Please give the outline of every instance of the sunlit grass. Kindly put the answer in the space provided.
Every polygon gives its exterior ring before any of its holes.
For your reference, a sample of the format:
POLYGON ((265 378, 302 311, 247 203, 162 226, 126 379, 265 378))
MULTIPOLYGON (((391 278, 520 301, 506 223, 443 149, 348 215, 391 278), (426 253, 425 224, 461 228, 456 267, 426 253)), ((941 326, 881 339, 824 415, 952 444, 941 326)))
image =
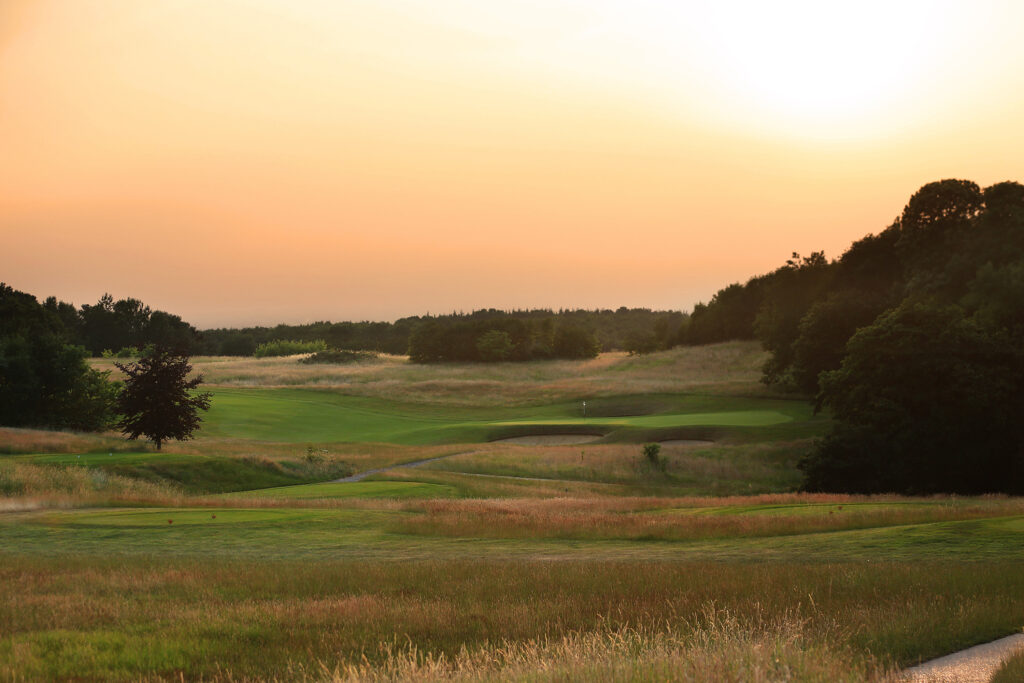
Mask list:
POLYGON ((906 664, 1014 631, 1024 616, 1024 575, 1016 563, 963 564, 895 563, 848 564, 468 561, 424 562, 251 562, 167 559, 11 558, 0 566, 0 677, 114 679, 161 678, 302 678, 368 679, 439 676, 559 680, 561 674, 657 673, 677 665, 706 681, 694 664, 719 664, 742 680, 756 680, 755 671, 768 675, 768 680, 870 680, 884 673, 878 664, 906 664))
POLYGON ((1019 683, 1024 680, 1024 650, 1006 660, 995 673, 990 683, 1019 683))

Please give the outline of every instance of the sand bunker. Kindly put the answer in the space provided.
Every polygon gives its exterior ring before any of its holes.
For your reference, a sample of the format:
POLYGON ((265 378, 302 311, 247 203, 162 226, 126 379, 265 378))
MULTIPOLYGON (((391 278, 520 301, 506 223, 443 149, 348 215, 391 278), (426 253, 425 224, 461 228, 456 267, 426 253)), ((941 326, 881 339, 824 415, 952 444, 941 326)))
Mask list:
POLYGON ((599 435, 577 434, 545 434, 543 435, 529 435, 513 437, 495 440, 494 443, 506 443, 528 445, 571 445, 588 443, 599 440, 603 437, 599 435))
POLYGON ((690 447, 701 446, 707 446, 712 444, 715 442, 708 440, 678 439, 671 439, 658 442, 664 446, 690 447))

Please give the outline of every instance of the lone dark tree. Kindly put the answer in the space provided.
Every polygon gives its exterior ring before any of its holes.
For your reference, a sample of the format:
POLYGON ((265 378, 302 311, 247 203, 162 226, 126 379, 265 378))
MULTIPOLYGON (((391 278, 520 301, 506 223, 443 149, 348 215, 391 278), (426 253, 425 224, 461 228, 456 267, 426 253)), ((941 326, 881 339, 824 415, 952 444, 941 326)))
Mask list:
POLYGON ((127 376, 117 402, 118 410, 122 417, 116 426, 132 441, 143 435, 155 443, 158 451, 167 439, 188 440, 201 421, 198 411, 210 409, 210 393, 192 393, 202 381, 201 374, 189 380, 188 375, 192 369, 188 356, 157 347, 148 351, 137 362, 126 364, 114 363, 127 376))

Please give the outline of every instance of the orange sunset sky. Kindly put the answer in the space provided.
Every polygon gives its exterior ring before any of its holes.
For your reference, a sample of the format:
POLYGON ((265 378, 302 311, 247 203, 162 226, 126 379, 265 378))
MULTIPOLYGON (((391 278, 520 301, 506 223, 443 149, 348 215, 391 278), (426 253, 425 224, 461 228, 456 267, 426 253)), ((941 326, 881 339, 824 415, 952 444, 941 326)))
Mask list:
POLYGON ((320 0, 0 0, 0 281, 38 296, 92 304, 104 293, 136 297, 202 327, 319 320, 376 319, 481 308, 646 306, 687 310, 726 284, 778 267, 793 250, 838 256, 852 240, 887 227, 920 184, 953 176, 982 184, 1024 178, 1024 2, 863 1, 661 2, 642 0, 320 0))

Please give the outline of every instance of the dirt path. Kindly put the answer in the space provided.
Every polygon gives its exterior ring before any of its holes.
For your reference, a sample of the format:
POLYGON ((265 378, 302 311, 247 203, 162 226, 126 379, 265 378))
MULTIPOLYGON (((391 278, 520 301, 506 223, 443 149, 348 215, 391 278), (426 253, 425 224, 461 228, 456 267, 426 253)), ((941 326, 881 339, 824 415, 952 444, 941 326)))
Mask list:
POLYGON ((908 683, 988 683, 1004 660, 1024 648, 1024 632, 1013 635, 944 656, 905 670, 901 678, 908 683))
POLYGON ((475 453, 476 451, 464 451, 410 462, 397 464, 385 467, 367 470, 350 476, 334 480, 330 483, 358 482, 372 475, 396 469, 418 467, 435 461, 457 456, 475 453))

